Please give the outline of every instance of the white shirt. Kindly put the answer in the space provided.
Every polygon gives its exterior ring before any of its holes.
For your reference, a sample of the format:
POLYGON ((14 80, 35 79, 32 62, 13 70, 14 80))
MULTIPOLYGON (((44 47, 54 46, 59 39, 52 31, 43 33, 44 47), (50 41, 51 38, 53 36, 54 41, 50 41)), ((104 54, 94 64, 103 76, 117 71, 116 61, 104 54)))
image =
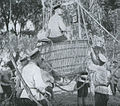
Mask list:
POLYGON ((108 70, 107 71, 105 66, 102 66, 96 65, 92 63, 89 65, 89 69, 92 70, 93 73, 91 73, 91 78, 92 82, 94 85, 95 86, 96 86, 94 90, 96 90, 94 91, 99 93, 112 95, 112 92, 109 85, 108 87, 106 86, 99 86, 102 84, 107 84, 108 80, 110 76, 110 72, 108 70))
MULTIPOLYGON (((42 74, 41 73, 42 69, 39 68, 35 63, 31 62, 29 63, 23 68, 22 72, 22 76, 24 80, 31 90, 31 91, 33 95, 33 97, 34 95, 36 99, 39 100, 43 99, 43 96, 41 95, 40 94, 36 89, 33 88, 36 88, 43 92, 44 90, 47 86, 47 84, 45 84, 42 78, 42 74)), ((21 96, 21 98, 29 98, 27 92, 26 94, 25 88, 22 93, 21 96)), ((21 86, 24 88, 23 85, 21 86)))
POLYGON ((63 21, 62 17, 57 14, 56 14, 52 16, 49 21, 48 26, 49 31, 50 29, 50 33, 49 37, 55 37, 62 36, 61 30, 62 31, 66 31, 66 27, 63 21))

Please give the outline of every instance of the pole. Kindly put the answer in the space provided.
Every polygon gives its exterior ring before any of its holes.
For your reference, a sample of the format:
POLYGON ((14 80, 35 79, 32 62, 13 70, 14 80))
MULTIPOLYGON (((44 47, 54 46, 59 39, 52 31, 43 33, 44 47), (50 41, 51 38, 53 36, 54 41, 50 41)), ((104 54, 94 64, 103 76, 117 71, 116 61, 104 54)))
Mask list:
POLYGON ((81 24, 80 15, 80 11, 79 4, 77 5, 78 15, 78 28, 79 34, 79 38, 82 39, 81 32, 81 24))
POLYGON ((53 2, 54 1, 50 0, 50 6, 51 4, 50 9, 50 18, 52 16, 52 12, 53 6, 52 4, 53 2))
POLYGON ((45 14, 44 13, 45 9, 44 0, 41 0, 43 8, 42 9, 43 18, 42 16, 43 20, 42 26, 43 24, 42 28, 44 28, 45 20, 45 14))
POLYGON ((11 19, 11 12, 12 14, 11 7, 11 0, 10 1, 10 11, 9 9, 10 13, 10 21, 11 19))
MULTIPOLYGON (((10 54, 10 58, 13 64, 13 66, 14 66, 19 78, 20 78, 21 81, 23 85, 24 86, 27 93, 31 100, 32 100, 36 103, 37 103, 38 106, 42 106, 41 105, 36 99, 33 95, 30 89, 24 80, 20 72, 17 67, 17 65, 14 59, 13 53, 12 53, 10 44, 8 43, 7 47, 8 47, 10 54)), ((10 21, 11 19, 11 0, 10 1, 10 21)), ((8 38, 9 40, 10 31, 8 29, 8 38)))
POLYGON ((80 7, 81 10, 83 22, 86 35, 88 40, 88 43, 90 46, 89 42, 89 38, 87 29, 85 19, 84 14, 82 9, 80 7))
POLYGON ((15 68, 15 70, 16 70, 19 77, 27 93, 31 100, 32 100, 36 103, 37 103, 38 106, 42 106, 41 105, 36 99, 33 95, 30 89, 22 77, 22 76, 19 70, 18 69, 13 57, 13 55, 10 48, 9 47, 10 52, 11 60, 15 68))
POLYGON ((95 21, 107 34, 108 32, 108 36, 109 34, 113 39, 119 43, 120 43, 120 41, 115 38, 117 37, 115 37, 108 31, 106 30, 108 29, 103 28, 105 27, 101 25, 89 12, 78 2, 77 2, 82 9, 95 21))

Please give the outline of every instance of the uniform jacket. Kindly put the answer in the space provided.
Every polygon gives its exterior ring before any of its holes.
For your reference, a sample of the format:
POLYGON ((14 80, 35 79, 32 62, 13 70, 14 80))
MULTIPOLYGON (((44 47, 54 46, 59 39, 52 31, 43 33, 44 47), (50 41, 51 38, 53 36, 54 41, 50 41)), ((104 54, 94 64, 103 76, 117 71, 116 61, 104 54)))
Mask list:
POLYGON ((62 17, 57 14, 56 14, 52 16, 49 21, 48 26, 49 31, 50 29, 50 33, 49 37, 57 37, 62 36, 62 31, 66 31, 66 27, 63 21, 62 17))
MULTIPOLYGON (((43 70, 38 67, 35 63, 31 62, 29 63, 23 68, 22 72, 22 76, 26 83, 29 87, 30 88, 33 95, 33 97, 34 95, 36 99, 39 100, 43 99, 43 97, 40 93, 39 91, 44 92, 45 92, 45 88, 48 86, 50 86, 44 82, 42 76, 42 72, 43 70)), ((21 85, 23 89, 21 96, 21 98, 29 98, 28 95, 25 90, 22 84, 21 85)))

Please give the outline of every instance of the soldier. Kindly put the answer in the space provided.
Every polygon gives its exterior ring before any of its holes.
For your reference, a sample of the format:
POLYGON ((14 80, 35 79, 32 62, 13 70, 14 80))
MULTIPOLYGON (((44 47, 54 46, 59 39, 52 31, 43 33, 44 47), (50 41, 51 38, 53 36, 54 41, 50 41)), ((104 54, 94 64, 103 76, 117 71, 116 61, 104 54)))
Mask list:
MULTIPOLYGON (((47 83, 47 85, 43 80, 42 76, 42 72, 43 70, 38 67, 37 64, 37 63, 41 61, 39 57, 40 55, 38 54, 40 54, 38 49, 35 49, 30 55, 30 60, 28 64, 23 67, 22 72, 22 76, 24 80, 30 89, 35 98, 43 105, 41 106, 48 106, 48 104, 46 100, 44 99, 44 95, 42 94, 45 94, 46 90, 45 92, 45 88, 47 88, 47 87, 52 85, 47 83)), ((22 93, 21 94, 20 98, 17 102, 17 106, 37 106, 37 104, 33 101, 31 101, 22 83, 21 86, 23 89, 22 93)))
POLYGON ((77 82, 77 86, 78 90, 77 89, 78 95, 78 103, 80 100, 80 104, 82 104, 82 106, 86 106, 86 101, 87 99, 86 98, 88 94, 89 81, 88 78, 88 71, 87 73, 84 69, 84 72, 81 72, 79 78, 77 82))
POLYGON ((93 76, 92 74, 93 78, 92 78, 95 88, 95 106, 107 106, 108 99, 110 91, 110 87, 106 86, 108 85, 108 82, 110 77, 110 73, 106 68, 105 64, 107 63, 107 58, 102 54, 100 49, 99 48, 98 53, 95 54, 93 50, 91 56, 91 58, 93 63, 90 65, 89 66, 89 70, 93 71, 93 76))
POLYGON ((53 42, 54 43, 55 43, 67 40, 67 38, 65 34, 66 34, 67 29, 63 21, 62 16, 61 18, 62 12, 61 5, 60 4, 56 4, 58 5, 54 6, 54 8, 53 8, 55 12, 55 13, 50 19, 48 23, 48 28, 50 31, 50 36, 49 34, 48 39, 52 40, 53 42))
MULTIPOLYGON (((23 89, 21 87, 21 82, 20 84, 21 81, 16 71, 15 73, 15 78, 13 77, 15 81, 15 85, 16 93, 16 97, 19 98, 21 94, 23 89)), ((18 65, 18 69, 20 70, 20 74, 22 69, 22 68, 27 65, 29 61, 27 55, 22 55, 24 56, 20 59, 20 63, 18 65)))

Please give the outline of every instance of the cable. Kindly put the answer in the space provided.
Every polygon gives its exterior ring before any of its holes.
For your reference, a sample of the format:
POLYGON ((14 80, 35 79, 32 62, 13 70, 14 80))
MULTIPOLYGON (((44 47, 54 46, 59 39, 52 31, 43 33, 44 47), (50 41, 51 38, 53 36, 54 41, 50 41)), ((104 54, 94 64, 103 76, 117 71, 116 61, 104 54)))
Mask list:
POLYGON ((109 31, 108 32, 106 28, 103 28, 105 27, 101 25, 89 12, 78 2, 77 2, 82 9, 95 21, 104 31, 108 33, 108 35, 110 35, 113 39, 119 43, 120 43, 120 41, 115 38, 117 37, 114 37, 109 31))

